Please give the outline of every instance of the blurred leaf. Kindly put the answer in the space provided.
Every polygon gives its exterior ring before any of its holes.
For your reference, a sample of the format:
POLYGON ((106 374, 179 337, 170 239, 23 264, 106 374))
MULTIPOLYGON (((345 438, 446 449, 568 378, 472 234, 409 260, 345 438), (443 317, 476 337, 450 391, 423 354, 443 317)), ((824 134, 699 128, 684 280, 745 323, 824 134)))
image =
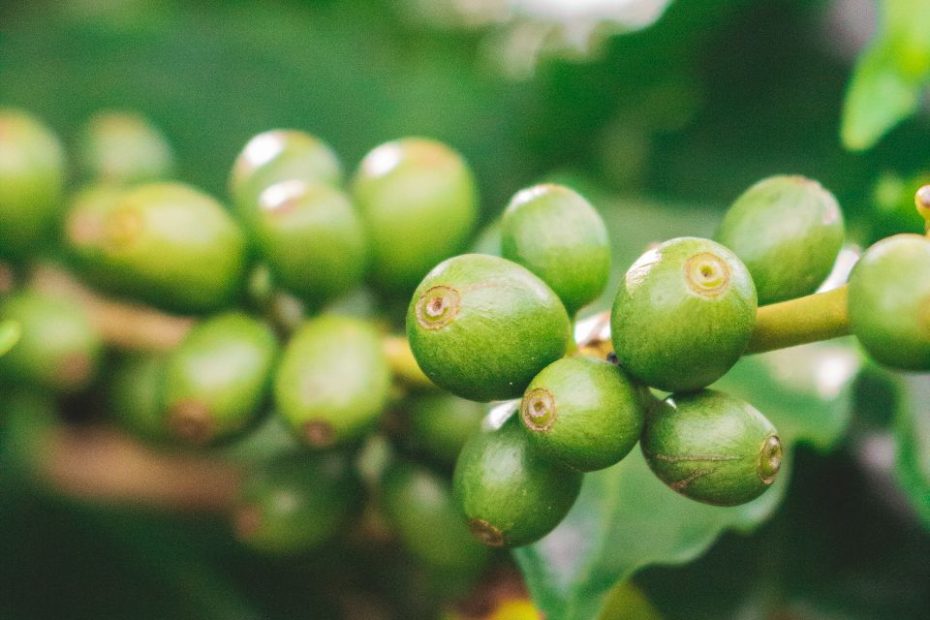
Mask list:
POLYGON ((930 375, 901 375, 901 400, 896 418, 895 431, 897 442, 896 475, 899 481, 926 527, 930 528, 930 375))
POLYGON ((917 110, 922 88, 930 77, 930 6, 925 0, 886 0, 882 3, 883 19, 881 31, 872 45, 861 55, 848 90, 844 106, 841 134, 844 145, 850 150, 863 150, 871 148, 887 131, 917 110))
MULTIPOLYGON (((859 365, 859 357, 846 343, 833 341, 744 358, 718 386, 747 399, 763 411, 775 425, 788 449, 778 481, 762 496, 743 506, 721 508, 690 501, 669 489, 652 474, 638 449, 616 466, 587 475, 579 499, 563 523, 539 543, 514 552, 535 601, 548 617, 584 620, 596 617, 612 587, 646 565, 684 563, 700 555, 726 530, 749 531, 761 524, 777 507, 784 494, 791 468, 791 446, 802 440, 822 449, 831 446, 843 432, 849 417, 851 384, 859 365)), ((616 277, 649 243, 684 234, 708 234, 717 217, 698 210, 679 211, 629 202, 603 208, 614 245, 616 277)), ((601 303, 607 306, 615 288, 613 282, 601 303)))

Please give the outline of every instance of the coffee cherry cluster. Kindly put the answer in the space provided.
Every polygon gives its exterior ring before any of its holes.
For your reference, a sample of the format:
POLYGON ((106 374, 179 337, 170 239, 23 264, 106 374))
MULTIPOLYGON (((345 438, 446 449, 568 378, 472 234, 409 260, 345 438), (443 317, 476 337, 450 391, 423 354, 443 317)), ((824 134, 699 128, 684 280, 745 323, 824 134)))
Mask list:
MULTIPOLYGON (((606 361, 595 343, 573 343, 569 318, 603 291, 609 271, 610 249, 604 222, 582 196, 562 186, 541 185, 518 192, 501 217, 501 257, 462 254, 439 263, 421 282, 408 306, 407 329, 412 350, 424 372, 440 387, 476 402, 519 398, 506 422, 470 438, 457 462, 453 489, 474 535, 492 546, 518 546, 538 540, 562 521, 580 490, 583 473, 609 467, 624 458, 638 441, 652 472, 674 491, 697 501, 724 506, 750 502, 775 482, 784 450, 775 427, 750 404, 710 388, 748 350, 756 328, 758 305, 786 302, 814 293, 830 273, 844 239, 844 222, 835 197, 817 183, 798 176, 775 176, 755 184, 733 203, 714 238, 677 237, 649 248, 622 277, 609 315, 611 355, 606 361)), ((900 368, 929 368, 930 290, 920 278, 930 264, 930 240, 903 235, 869 249, 848 285, 850 327, 876 360, 900 368)))

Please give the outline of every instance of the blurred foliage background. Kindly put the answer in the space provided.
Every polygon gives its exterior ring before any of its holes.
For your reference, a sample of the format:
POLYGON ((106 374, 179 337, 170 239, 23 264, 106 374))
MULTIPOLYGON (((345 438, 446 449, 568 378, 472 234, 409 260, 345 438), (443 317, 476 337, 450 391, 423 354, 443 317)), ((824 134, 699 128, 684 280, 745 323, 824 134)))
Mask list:
MULTIPOLYGON (((468 28, 440 27, 416 17, 415 3, 396 0, 234 1, 220 3, 172 0, 4 0, 0 5, 0 105, 29 109, 69 140, 91 114, 105 107, 140 111, 166 132, 178 154, 180 177, 225 199, 229 166, 250 135, 275 126, 306 129, 329 141, 350 169, 375 144, 408 134, 441 138, 461 151, 477 171, 486 222, 492 220, 516 190, 546 176, 569 179, 622 221, 624 199, 646 200, 669 217, 692 206, 721 210, 752 182, 774 173, 797 173, 816 178, 837 195, 849 220, 851 237, 862 245, 890 232, 919 229, 908 181, 930 169, 930 123, 925 112, 904 121, 868 151, 851 153, 840 143, 841 111, 856 57, 874 27, 877 11, 870 1, 714 0, 672 2, 657 24, 640 31, 608 37, 587 57, 543 56, 529 74, 515 76, 504 69, 497 24, 468 28)), ((383 557, 370 573, 360 574, 351 549, 321 551, 325 561, 259 559, 230 545, 223 522, 86 506, 20 488, 0 495, 0 618, 338 618, 346 609, 336 590, 358 602, 354 617, 375 617, 365 602, 406 592, 416 598, 418 577, 397 558, 383 557)), ((681 568, 652 567, 635 580, 657 611, 669 618, 921 618, 930 610, 930 538, 892 478, 895 393, 882 378, 859 381, 859 411, 841 448, 828 458, 801 447, 784 505, 768 524, 751 536, 727 534, 704 557, 681 568)), ((413 605, 402 618, 424 613, 413 605)))

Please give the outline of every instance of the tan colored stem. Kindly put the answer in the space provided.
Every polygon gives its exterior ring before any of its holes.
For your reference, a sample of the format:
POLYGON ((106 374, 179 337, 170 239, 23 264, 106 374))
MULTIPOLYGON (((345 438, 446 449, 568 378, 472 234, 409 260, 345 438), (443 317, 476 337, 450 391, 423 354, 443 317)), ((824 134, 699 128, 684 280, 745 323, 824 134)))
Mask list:
POLYGON ((403 336, 389 335, 383 338, 383 348, 394 376, 398 381, 411 387, 432 389, 436 387, 423 372, 420 368, 410 348, 408 341, 403 336))
POLYGON ((759 353, 848 335, 850 331, 847 307, 848 287, 844 285, 832 290, 758 308, 756 324, 746 353, 759 353))
POLYGON ((232 508, 239 489, 241 473, 235 466, 211 456, 158 452, 146 447, 122 433, 110 428, 73 429, 62 427, 53 432, 43 450, 38 474, 60 493, 86 501, 142 505, 177 511, 224 512, 232 508))
POLYGON ((30 284, 33 288, 44 293, 69 300, 85 309, 94 326, 108 344, 121 349, 161 351, 172 349, 183 339, 195 322, 194 318, 170 315, 146 306, 116 301, 103 297, 82 284, 66 271, 53 266, 42 265, 34 268, 30 284))

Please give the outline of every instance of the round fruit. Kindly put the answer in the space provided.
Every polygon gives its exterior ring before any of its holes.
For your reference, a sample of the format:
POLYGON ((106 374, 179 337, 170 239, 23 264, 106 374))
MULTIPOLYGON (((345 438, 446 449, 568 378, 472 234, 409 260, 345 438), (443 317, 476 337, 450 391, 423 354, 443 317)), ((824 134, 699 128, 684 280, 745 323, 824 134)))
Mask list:
POLYGON ((342 454, 329 453, 325 454, 294 454, 285 456, 253 469, 243 482, 236 508, 233 514, 233 525, 237 538, 252 549, 269 554, 289 554, 305 552, 314 549, 333 537, 359 506, 361 490, 348 461, 342 454))
POLYGON ((536 374, 544 367, 564 355, 571 330, 569 318, 559 298, 544 282, 523 267, 505 259, 486 255, 468 254, 448 259, 433 269, 416 289, 407 314, 407 334, 416 360, 427 376, 440 387, 468 399, 480 401, 500 400, 518 397, 536 374))
POLYGON ((372 253, 372 279, 377 286, 388 291, 409 292, 435 264, 459 251, 470 237, 477 218, 477 192, 471 171, 460 155, 441 143, 421 138, 406 138, 379 146, 365 156, 353 181, 353 194, 366 225, 372 253))
POLYGON ((234 164, 229 183, 230 192, 235 208, 246 222, 260 211, 259 198, 266 188, 283 181, 298 180, 308 182, 320 182, 332 185, 340 185, 343 177, 342 165, 332 149, 317 137, 299 130, 271 130, 259 134, 251 138, 238 156, 234 164))
POLYGON ((718 242, 732 250, 745 264, 753 278, 757 291, 759 304, 769 304, 813 293, 830 273, 844 241, 844 221, 836 198, 817 182, 801 176, 774 176, 756 183, 738 198, 729 209, 715 237, 718 242))
POLYGON ((630 380, 620 368, 605 361, 584 357, 567 357, 550 364, 535 377, 528 387, 521 403, 520 415, 532 443, 543 455, 578 470, 591 471, 604 468, 616 463, 626 456, 638 441, 643 422, 643 407, 640 388, 630 380))
POLYGON ((445 480, 422 466, 411 463, 396 463, 387 470, 382 480, 383 506, 385 513, 404 545, 413 556, 436 568, 475 572, 481 569, 489 558, 488 549, 475 541, 464 522, 453 499, 451 487, 445 480))
POLYGON ((745 503, 761 495, 774 481, 781 465, 782 445, 774 427, 758 410, 742 400, 715 390, 704 390, 693 394, 671 396, 648 413, 641 443, 643 453, 652 471, 673 490, 692 499, 706 503, 725 506, 745 503))
POLYGON ((261 194, 252 232, 260 252, 272 271, 276 283, 318 308, 327 301, 349 290, 361 281, 366 265, 366 244, 363 224, 344 193, 326 184, 294 180, 279 183, 268 188, 261 194))
POLYGON ((156 442, 166 441, 170 437, 163 413, 161 393, 165 366, 163 355, 154 354, 134 354, 119 360, 111 373, 109 389, 109 408, 114 418, 128 431, 145 440, 156 442))
POLYGON ((356 439, 375 425, 387 401, 390 384, 390 372, 378 333, 369 323, 353 318, 326 315, 308 321, 296 331, 285 350, 274 382, 274 396, 277 410, 306 444, 315 447, 324 447, 356 439))
POLYGON ((0 307, 0 319, 17 321, 21 329, 19 341, 0 359, 0 377, 57 392, 75 392, 87 386, 96 376, 102 351, 102 343, 99 335, 82 309, 65 300, 35 292, 24 291, 7 298, 0 307))
POLYGON ((237 433, 249 425, 259 413, 265 399, 278 350, 276 338, 270 328, 263 323, 242 313, 230 313, 213 317, 195 326, 180 345, 170 353, 165 363, 164 394, 164 414, 172 434, 179 439, 192 443, 203 444, 237 433))
POLYGON ((243 233, 221 205, 209 196, 186 185, 175 183, 145 184, 118 195, 104 189, 86 193, 71 207, 66 226, 66 242, 82 267, 82 273, 96 285, 116 294, 133 296, 154 305, 179 312, 207 312, 229 305, 239 291, 246 269, 246 242, 243 233))
POLYGON ((65 155, 61 144, 51 130, 34 118, 18 110, 0 108, 0 257, 19 260, 35 253, 52 231, 61 208, 65 171, 65 155))
POLYGON ((714 382, 729 370, 745 350, 754 326, 757 304, 752 278, 746 268, 732 252, 711 240, 684 237, 668 241, 645 253, 630 268, 621 282, 611 315, 611 337, 620 365, 635 378, 652 387, 671 392, 697 390, 714 382))
POLYGON ((541 278, 559 295, 570 315, 574 315, 581 307, 594 300, 606 286, 610 270, 610 246, 606 227, 600 216, 587 200, 569 188, 545 183, 520 191, 511 201, 501 218, 501 240, 503 257, 522 265, 541 278))
POLYGON ((78 149, 79 164, 90 179, 111 184, 130 184, 163 179, 171 176, 174 164, 171 149, 164 136, 142 116, 128 112, 109 111, 100 113, 91 118, 83 130, 78 149))
POLYGON ((471 435, 478 431, 486 413, 484 405, 443 392, 421 394, 409 402, 408 409, 408 426, 406 436, 413 448, 426 454, 443 463, 454 463, 463 445, 471 435))
POLYGON ((486 545, 498 547, 514 547, 532 543, 546 535, 562 521, 576 500, 581 488, 583 474, 545 458, 534 449, 515 414, 499 430, 479 432, 470 438, 459 455, 453 478, 454 494, 466 518, 472 533, 486 545))
POLYGON ((904 370, 930 370, 930 239, 914 234, 900 234, 881 241, 866 250, 850 275, 848 308, 851 329, 872 358, 883 365, 904 370))

